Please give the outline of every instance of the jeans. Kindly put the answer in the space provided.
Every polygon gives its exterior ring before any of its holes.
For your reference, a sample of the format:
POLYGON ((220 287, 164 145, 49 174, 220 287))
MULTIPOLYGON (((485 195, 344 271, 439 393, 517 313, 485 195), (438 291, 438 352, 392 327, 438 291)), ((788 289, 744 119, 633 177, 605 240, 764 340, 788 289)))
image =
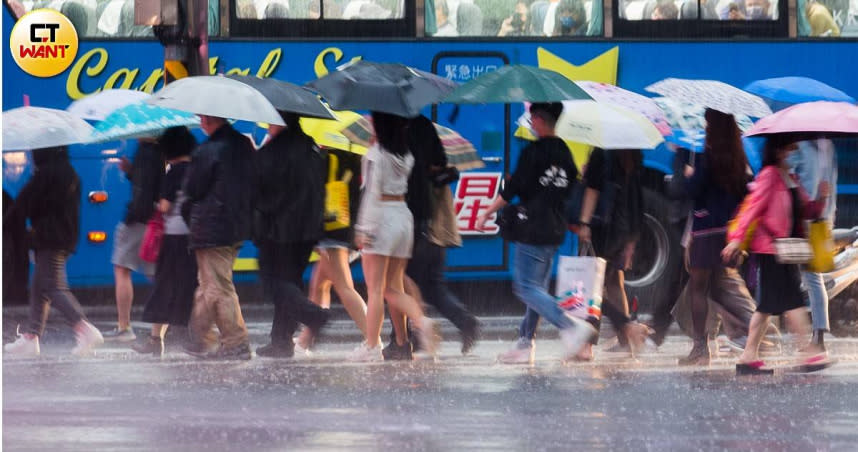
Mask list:
POLYGON ((291 347, 293 336, 300 322, 314 329, 319 327, 328 319, 328 311, 311 302, 304 294, 303 274, 308 265, 315 242, 306 242, 284 243, 264 242, 258 244, 258 259, 264 298, 275 306, 271 332, 271 343, 280 346, 291 347))
POLYGON ((809 301, 812 319, 812 326, 814 330, 821 330, 828 331, 830 327, 829 320, 829 312, 828 308, 829 300, 822 274, 809 272, 802 272, 803 281, 808 291, 809 301))
MULTIPOLYGON (((560 329, 572 327, 572 322, 558 305, 555 298, 548 291, 552 266, 557 246, 544 246, 516 243, 516 248, 514 254, 513 289, 515 294, 528 308, 560 329)), ((528 320, 527 313, 522 323, 523 327, 528 320)))
POLYGON ((238 253, 239 245, 222 247, 195 249, 197 263, 199 284, 195 293, 193 309, 189 323, 189 333, 194 341, 209 349, 217 345, 218 340, 213 328, 216 325, 220 333, 220 342, 224 348, 232 348, 248 344, 248 334, 241 311, 238 298, 232 278, 233 263, 238 253))
POLYGON ((47 250, 36 250, 35 255, 35 265, 30 296, 30 309, 29 326, 27 332, 39 336, 43 334, 45 326, 52 304, 63 314, 69 324, 73 325, 86 318, 76 297, 69 290, 66 272, 66 262, 68 255, 66 251, 47 250))
POLYGON ((444 282, 443 267, 445 260, 445 249, 431 242, 422 234, 417 233, 412 257, 407 266, 406 273, 418 286, 425 302, 435 307, 441 315, 448 319, 460 330, 465 331, 475 328, 477 322, 475 317, 467 311, 458 298, 449 290, 444 282))

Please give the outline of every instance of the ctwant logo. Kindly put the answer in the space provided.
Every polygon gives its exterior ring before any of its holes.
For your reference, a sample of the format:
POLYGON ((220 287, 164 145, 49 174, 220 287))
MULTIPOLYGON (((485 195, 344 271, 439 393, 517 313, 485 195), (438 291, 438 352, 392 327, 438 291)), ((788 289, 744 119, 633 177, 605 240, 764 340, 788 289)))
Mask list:
POLYGON ((72 23, 63 15, 55 10, 47 9, 39 9, 30 12, 23 16, 14 26, 10 38, 10 44, 12 55, 19 67, 29 74, 39 77, 50 77, 61 73, 69 67, 77 54, 78 46, 78 36, 72 23))

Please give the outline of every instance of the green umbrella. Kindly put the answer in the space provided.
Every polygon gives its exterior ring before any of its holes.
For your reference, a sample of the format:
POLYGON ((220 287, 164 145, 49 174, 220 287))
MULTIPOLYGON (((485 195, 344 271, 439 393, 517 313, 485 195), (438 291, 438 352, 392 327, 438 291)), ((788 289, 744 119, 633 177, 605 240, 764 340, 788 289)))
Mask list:
POLYGON ((550 70, 524 65, 506 65, 495 71, 486 73, 460 86, 444 99, 444 102, 461 104, 476 103, 507 103, 530 102, 557 102, 565 100, 593 100, 590 96, 576 84, 559 73, 550 70))

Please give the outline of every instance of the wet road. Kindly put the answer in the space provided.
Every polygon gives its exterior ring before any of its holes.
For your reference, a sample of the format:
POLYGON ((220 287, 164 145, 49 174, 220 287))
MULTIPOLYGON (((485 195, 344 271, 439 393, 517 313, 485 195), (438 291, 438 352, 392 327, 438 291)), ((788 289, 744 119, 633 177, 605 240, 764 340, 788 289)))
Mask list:
POLYGON ((357 364, 343 362, 352 345, 323 343, 315 355, 288 361, 258 358, 248 362, 202 362, 173 350, 162 360, 143 358, 122 347, 106 347, 94 358, 79 360, 66 356, 72 344, 48 344, 39 360, 3 360, 3 446, 5 450, 182 450, 333 450, 727 450, 857 450, 858 438, 858 340, 833 340, 829 346, 841 361, 832 368, 816 374, 785 373, 786 358, 771 358, 770 362, 783 366, 774 377, 734 377, 729 356, 717 359, 710 368, 679 369, 672 363, 690 347, 686 340, 672 338, 658 351, 633 360, 600 352, 595 363, 562 365, 559 361, 560 343, 556 340, 540 341, 535 366, 506 366, 493 363, 496 355, 510 344, 498 341, 482 341, 472 356, 460 357, 457 343, 445 341, 440 362, 357 364))

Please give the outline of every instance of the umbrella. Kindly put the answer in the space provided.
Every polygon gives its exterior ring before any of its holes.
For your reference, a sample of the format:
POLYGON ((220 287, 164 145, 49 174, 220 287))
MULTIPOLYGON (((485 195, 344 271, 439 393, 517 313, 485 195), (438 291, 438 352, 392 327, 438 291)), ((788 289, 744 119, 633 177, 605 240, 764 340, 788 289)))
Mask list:
POLYGON ((460 86, 447 97, 443 102, 464 104, 471 103, 502 103, 533 102, 550 102, 581 99, 581 100, 592 99, 580 86, 558 73, 553 71, 536 67, 523 65, 506 65, 495 71, 485 73, 460 86))
POLYGON ((693 80, 669 78, 646 87, 646 90, 670 98, 680 101, 699 105, 733 115, 745 115, 753 117, 763 117, 773 113, 768 105, 759 97, 722 82, 709 80, 693 80))
POLYGON ((557 122, 556 131, 558 137, 571 141, 590 145, 606 149, 650 149, 654 148, 664 141, 662 135, 648 119, 640 113, 621 107, 597 102, 592 100, 564 101, 563 112, 557 122))
POLYGON ((277 110, 295 113, 301 116, 328 119, 336 119, 316 95, 305 88, 283 81, 273 79, 239 75, 230 75, 226 77, 237 80, 250 86, 257 90, 265 96, 277 110))
POLYGON ((589 81, 578 81, 577 84, 596 101, 604 102, 626 108, 630 110, 638 112, 648 118, 655 126, 663 136, 671 135, 672 131, 664 112, 652 99, 633 92, 618 87, 614 85, 589 81))
POLYGON ((361 155, 366 154, 366 146, 355 144, 341 132, 351 124, 363 118, 363 116, 357 113, 349 111, 334 111, 335 120, 329 120, 314 118, 300 118, 301 126, 305 133, 314 139, 315 142, 320 146, 343 150, 361 155))
POLYGON ((36 149, 80 143, 86 142, 93 128, 87 122, 77 116, 62 110, 25 106, 3 112, 2 121, 3 150, 23 150, 36 149))
POLYGON ((336 71, 307 84, 308 87, 322 95, 331 107, 338 110, 370 110, 384 112, 405 117, 416 117, 425 106, 439 102, 457 86, 454 82, 430 73, 422 71, 400 64, 375 63, 359 60, 341 67, 336 71))
POLYGON ((801 103, 785 109, 759 120, 745 135, 750 136, 778 134, 794 134, 797 140, 858 134, 858 106, 844 102, 833 102, 819 101, 817 102, 801 103))
MULTIPOLYGON (((481 168, 485 166, 472 143, 455 131, 433 122, 449 163, 461 171, 481 168)), ((372 123, 368 117, 363 116, 354 121, 342 130, 342 134, 353 143, 365 147, 370 146, 370 141, 373 135, 372 123)))
POLYGON ((839 90, 817 80, 805 77, 780 77, 754 81, 746 86, 744 90, 761 97, 768 102, 772 108, 780 109, 793 104, 809 102, 822 101, 856 103, 854 98, 839 90))
POLYGON ((202 115, 274 124, 279 125, 285 125, 280 115, 270 101, 257 90, 246 84, 230 78, 219 76, 194 76, 180 79, 171 83, 154 94, 145 103, 202 115))
POLYGON ((125 89, 108 89, 85 97, 73 102, 67 107, 66 111, 88 120, 103 120, 112 112, 127 105, 142 101, 151 95, 140 91, 125 89))
MULTIPOLYGON (((656 104, 664 113, 672 132, 670 136, 665 137, 666 141, 696 152, 702 152, 704 143, 706 123, 705 116, 705 109, 702 105, 683 102, 664 97, 652 98, 656 104)), ((740 130, 744 132, 753 126, 753 121, 746 115, 734 115, 735 119, 740 130)))
POLYGON ((108 115, 104 120, 97 123, 90 137, 89 142, 99 142, 159 135, 162 131, 175 126, 199 126, 199 119, 196 115, 182 111, 143 103, 135 103, 121 108, 108 115))

